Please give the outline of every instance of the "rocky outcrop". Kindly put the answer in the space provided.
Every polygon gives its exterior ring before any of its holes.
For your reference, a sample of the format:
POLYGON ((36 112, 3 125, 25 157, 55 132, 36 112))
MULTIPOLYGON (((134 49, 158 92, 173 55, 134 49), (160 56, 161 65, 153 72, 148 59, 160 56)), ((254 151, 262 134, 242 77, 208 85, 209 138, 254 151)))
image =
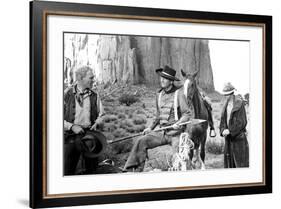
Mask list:
POLYGON ((180 70, 182 69, 187 73, 192 73, 199 69, 198 79, 198 83, 201 88, 208 92, 214 91, 214 84, 208 44, 208 40, 175 38, 153 37, 129 36, 96 35, 66 34, 69 36, 65 38, 65 57, 69 58, 72 62, 72 69, 74 70, 81 65, 90 65, 94 70, 98 81, 103 82, 119 82, 135 84, 144 84, 156 86, 159 85, 159 79, 154 70, 167 64, 177 70, 177 75, 182 81, 180 70))

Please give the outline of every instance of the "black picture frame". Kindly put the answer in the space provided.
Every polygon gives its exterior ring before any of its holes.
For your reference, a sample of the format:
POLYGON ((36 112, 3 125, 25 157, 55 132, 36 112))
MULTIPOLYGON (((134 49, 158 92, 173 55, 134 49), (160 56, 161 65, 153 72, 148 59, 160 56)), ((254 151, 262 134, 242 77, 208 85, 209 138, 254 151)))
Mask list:
POLYGON ((272 193, 272 16, 236 14, 192 11, 127 7, 86 4, 34 1, 30 3, 30 207, 35 208, 99 204, 162 200, 205 197, 252 194, 267 193, 272 193), (176 188, 165 191, 134 192, 134 193, 127 192, 96 195, 87 194, 73 195, 60 195, 48 196, 46 192, 47 191, 46 172, 46 157, 47 111, 46 107, 47 103, 46 50, 46 34, 47 28, 46 17, 51 14, 71 16, 90 16, 94 14, 97 16, 115 18, 144 19, 148 20, 152 19, 162 21, 176 21, 185 22, 189 21, 197 23, 218 24, 251 25, 259 25, 263 27, 264 31, 264 42, 263 46, 264 53, 263 98, 264 104, 263 108, 264 112, 263 123, 265 145, 264 146, 264 179, 263 184, 235 186, 231 185, 215 188, 182 189, 178 190, 176 188))

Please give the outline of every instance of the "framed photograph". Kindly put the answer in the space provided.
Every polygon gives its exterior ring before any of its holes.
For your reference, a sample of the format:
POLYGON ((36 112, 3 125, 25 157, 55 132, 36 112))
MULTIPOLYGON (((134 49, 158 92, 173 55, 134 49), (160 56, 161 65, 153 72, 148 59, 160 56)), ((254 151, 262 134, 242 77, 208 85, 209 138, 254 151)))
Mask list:
POLYGON ((43 207, 67 206, 175 199, 265 193, 272 193, 272 17, 268 16, 190 11, 83 4, 36 1, 30 3, 30 208, 43 207))

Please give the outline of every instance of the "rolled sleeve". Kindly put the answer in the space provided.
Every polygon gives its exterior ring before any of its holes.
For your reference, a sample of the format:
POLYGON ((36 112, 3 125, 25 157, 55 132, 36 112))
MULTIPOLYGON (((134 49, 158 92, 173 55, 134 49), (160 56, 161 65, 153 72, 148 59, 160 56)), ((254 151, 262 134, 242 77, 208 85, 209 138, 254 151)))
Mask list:
POLYGON ((194 113, 194 109, 192 103, 185 98, 184 94, 180 94, 179 92, 178 98, 178 102, 181 113, 181 117, 180 118, 176 123, 176 124, 180 124, 181 123, 186 122, 195 117, 194 113))
POLYGON ((64 129, 65 131, 70 130, 72 129, 70 128, 74 125, 72 123, 68 122, 65 120, 64 121, 64 129))

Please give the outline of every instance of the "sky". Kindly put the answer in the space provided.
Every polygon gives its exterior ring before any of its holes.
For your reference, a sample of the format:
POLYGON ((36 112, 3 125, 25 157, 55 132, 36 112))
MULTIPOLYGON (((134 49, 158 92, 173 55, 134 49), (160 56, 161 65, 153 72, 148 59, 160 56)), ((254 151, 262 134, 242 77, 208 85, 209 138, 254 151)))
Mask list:
POLYGON ((223 87, 226 82, 231 82, 237 90, 238 93, 244 94, 249 92, 250 57, 250 42, 246 41, 242 41, 210 40, 209 43, 210 54, 214 80, 215 89, 220 92, 222 92, 223 87))

